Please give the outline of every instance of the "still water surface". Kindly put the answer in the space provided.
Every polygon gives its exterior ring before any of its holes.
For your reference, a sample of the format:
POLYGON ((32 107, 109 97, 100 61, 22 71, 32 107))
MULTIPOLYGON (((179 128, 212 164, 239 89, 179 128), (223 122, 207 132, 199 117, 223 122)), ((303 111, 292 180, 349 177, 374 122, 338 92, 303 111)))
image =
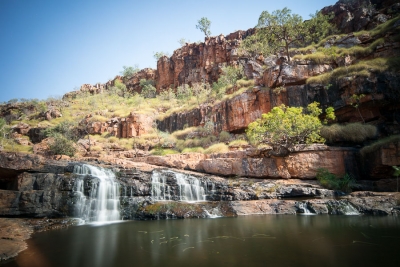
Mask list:
POLYGON ((344 216, 268 216, 248 216, 236 218, 148 221, 131 221, 102 225, 89 225, 77 226, 64 230, 51 231, 37 234, 29 241, 29 248, 23 252, 13 261, 4 265, 25 267, 68 266, 100 266, 161 266, 165 267, 174 266, 208 266, 324 266, 400 266, 400 218, 392 217, 344 216))

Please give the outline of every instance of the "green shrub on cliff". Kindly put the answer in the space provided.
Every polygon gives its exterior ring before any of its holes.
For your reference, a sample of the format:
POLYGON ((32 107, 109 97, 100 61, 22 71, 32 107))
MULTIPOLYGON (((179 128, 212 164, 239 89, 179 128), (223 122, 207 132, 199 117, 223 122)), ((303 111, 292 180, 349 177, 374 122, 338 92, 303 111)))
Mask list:
POLYGON ((131 77, 140 70, 138 65, 134 65, 134 67, 130 66, 123 66, 123 71, 120 72, 122 76, 127 77, 125 78, 129 78, 131 77))
POLYGON ((248 138, 253 145, 267 144, 273 148, 272 154, 278 156, 286 156, 293 149, 296 144, 304 144, 322 142, 326 141, 320 136, 319 132, 322 126, 319 116, 323 111, 319 108, 319 103, 315 102, 308 105, 307 109, 304 110, 302 107, 286 107, 284 104, 278 107, 274 107, 268 114, 262 114, 261 118, 249 124, 248 128, 246 132, 248 138))
POLYGON ((76 149, 73 141, 67 138, 63 135, 59 133, 51 133, 50 138, 51 136, 52 140, 49 144, 49 150, 51 154, 56 155, 66 155, 71 157, 75 155, 76 149))
POLYGON ((287 8, 283 8, 282 10, 276 10, 271 13, 264 11, 260 15, 257 26, 257 30, 255 34, 247 38, 242 42, 238 51, 240 55, 245 55, 254 57, 258 55, 266 56, 271 53, 276 53, 282 49, 285 51, 289 62, 290 60, 289 48, 295 46, 308 45, 306 44, 316 43, 326 36, 327 36, 335 32, 334 26, 328 22, 332 15, 324 15, 318 11, 315 15, 312 15, 310 20, 303 21, 302 17, 297 14, 292 14, 291 10, 287 8))
POLYGON ((141 95, 145 98, 155 98, 156 96, 156 89, 154 86, 154 81, 152 80, 141 79, 140 81, 140 85, 142 89, 141 95))

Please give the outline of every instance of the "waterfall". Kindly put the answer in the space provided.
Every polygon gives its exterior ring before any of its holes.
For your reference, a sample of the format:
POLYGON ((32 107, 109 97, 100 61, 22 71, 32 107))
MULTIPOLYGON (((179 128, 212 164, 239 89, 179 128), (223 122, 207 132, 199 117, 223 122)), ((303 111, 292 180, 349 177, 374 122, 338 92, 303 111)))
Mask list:
POLYGON ((166 183, 166 177, 160 173, 154 171, 151 178, 152 192, 152 196, 154 200, 169 200, 171 199, 170 192, 170 188, 166 183))
POLYGON ((311 212, 306 202, 297 202, 296 205, 297 209, 298 207, 298 212, 303 215, 315 215, 315 213, 311 212))
POLYGON ((201 185, 199 180, 195 177, 191 176, 187 176, 183 174, 179 173, 175 173, 176 177, 177 183, 179 187, 179 200, 184 201, 205 201, 206 199, 205 191, 203 187, 201 185))
MULTIPOLYGON (((157 201, 168 200, 177 200, 191 202, 202 201, 206 201, 206 196, 208 192, 207 187, 207 182, 202 182, 197 178, 193 176, 175 172, 171 171, 154 171, 151 178, 152 180, 152 195, 153 199, 157 201), (168 176, 174 178, 168 181, 168 176)), ((213 183, 210 187, 214 188, 213 183)))
POLYGON ((344 205, 343 208, 343 213, 346 215, 360 215, 359 211, 349 203, 346 204, 348 205, 344 205))
POLYGON ((100 222, 120 220, 120 213, 119 208, 120 204, 119 195, 120 188, 119 183, 116 182, 114 173, 110 170, 85 164, 80 166, 76 165, 74 167, 74 173, 78 175, 75 184, 75 193, 77 194, 78 198, 75 204, 77 215, 85 221, 100 222), (90 185, 89 189, 88 196, 85 195, 85 185, 89 185, 90 185), (89 177, 93 179, 89 181, 85 178, 89 177), (96 182, 92 181, 96 178, 96 182))

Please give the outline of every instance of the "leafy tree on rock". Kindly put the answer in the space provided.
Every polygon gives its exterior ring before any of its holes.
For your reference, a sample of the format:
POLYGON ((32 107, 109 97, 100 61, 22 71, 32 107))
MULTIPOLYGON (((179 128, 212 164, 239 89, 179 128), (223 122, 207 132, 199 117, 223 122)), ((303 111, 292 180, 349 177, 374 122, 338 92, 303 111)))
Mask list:
POLYGON ((331 15, 324 15, 318 11, 315 15, 311 15, 311 20, 304 21, 300 15, 296 14, 292 14, 290 9, 284 8, 285 9, 273 11, 272 14, 265 10, 260 15, 257 26, 258 29, 256 35, 258 36, 243 42, 243 47, 252 50, 259 51, 265 54, 269 52, 275 53, 279 51, 283 48, 290 62, 289 48, 292 46, 297 46, 314 43, 319 41, 326 36, 335 32, 334 26, 329 23, 331 15), (260 40, 261 43, 256 45, 255 40, 260 40))
POLYGON ((318 134, 322 125, 319 116, 322 112, 317 102, 312 102, 304 111, 302 107, 286 107, 284 104, 278 107, 274 107, 268 114, 262 114, 261 118, 249 124, 246 134, 251 142, 256 145, 265 144, 272 147, 272 151, 270 151, 270 155, 279 156, 286 156, 292 151, 295 145, 322 142, 326 141, 318 134))
POLYGON ((135 67, 129 66, 123 66, 123 71, 120 72, 123 77, 129 78, 131 77, 140 70, 138 65, 133 66, 135 67))
POLYGON ((199 21, 198 19, 198 23, 195 27, 204 33, 206 37, 209 37, 211 34, 210 27, 211 23, 212 22, 205 17, 202 17, 199 21))
POLYGON ((335 26, 329 22, 334 16, 334 14, 325 15, 318 11, 314 14, 310 15, 311 19, 304 22, 306 32, 304 36, 304 44, 307 45, 314 43, 318 43, 321 40, 327 36, 334 34, 338 31, 337 30, 335 26))
POLYGON ((153 55, 153 56, 156 60, 157 62, 161 57, 165 56, 170 57, 170 54, 168 52, 164 52, 163 51, 159 52, 155 52, 153 55))
POLYGON ((288 58, 288 61, 290 61, 289 51, 289 47, 294 44, 299 43, 302 41, 305 34, 305 26, 303 20, 301 16, 297 14, 292 14, 290 9, 286 8, 281 10, 277 10, 270 13, 267 11, 263 11, 260 16, 258 22, 257 28, 259 28, 261 34, 267 39, 270 46, 273 50, 277 51, 281 48, 284 48, 288 58))

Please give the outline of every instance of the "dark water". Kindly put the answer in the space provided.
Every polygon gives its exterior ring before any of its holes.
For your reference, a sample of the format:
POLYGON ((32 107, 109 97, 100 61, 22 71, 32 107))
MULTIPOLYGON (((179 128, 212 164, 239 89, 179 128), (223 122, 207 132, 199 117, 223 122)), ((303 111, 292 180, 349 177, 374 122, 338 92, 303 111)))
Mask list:
POLYGON ((98 226, 88 225, 72 227, 66 230, 53 231, 37 234, 29 242, 29 248, 18 256, 15 261, 9 263, 4 266, 25 266, 29 267, 64 266, 178 266, 296 266, 400 266, 400 218, 392 217, 344 216, 269 216, 251 216, 232 218, 150 221, 132 221, 98 226))

